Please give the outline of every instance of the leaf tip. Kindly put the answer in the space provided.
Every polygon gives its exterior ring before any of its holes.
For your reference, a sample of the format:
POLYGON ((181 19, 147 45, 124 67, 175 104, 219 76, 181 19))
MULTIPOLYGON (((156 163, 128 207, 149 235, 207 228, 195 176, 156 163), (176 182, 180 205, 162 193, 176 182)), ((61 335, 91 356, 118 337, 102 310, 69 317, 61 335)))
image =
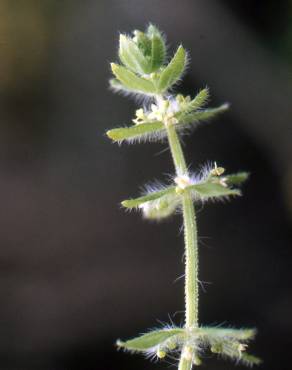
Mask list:
POLYGON ((230 108, 231 104, 227 102, 228 103, 223 103, 225 104, 221 105, 221 110, 224 111, 228 110, 230 108))
POLYGON ((124 346, 124 342, 123 342, 119 339, 117 340, 116 341, 115 345, 119 348, 125 347, 124 346))
POLYGON ((121 202, 121 204, 124 208, 128 208, 129 206, 129 201, 127 200, 125 200, 121 202))
POLYGON ((122 42, 127 40, 127 39, 126 35, 121 33, 119 37, 119 41, 122 42))
POLYGON ((114 130, 109 130, 106 132, 106 136, 110 139, 114 141, 116 141, 116 136, 114 132, 114 130))
POLYGON ((115 63, 110 63, 111 69, 114 74, 115 74, 116 70, 117 72, 118 67, 119 66, 115 63))

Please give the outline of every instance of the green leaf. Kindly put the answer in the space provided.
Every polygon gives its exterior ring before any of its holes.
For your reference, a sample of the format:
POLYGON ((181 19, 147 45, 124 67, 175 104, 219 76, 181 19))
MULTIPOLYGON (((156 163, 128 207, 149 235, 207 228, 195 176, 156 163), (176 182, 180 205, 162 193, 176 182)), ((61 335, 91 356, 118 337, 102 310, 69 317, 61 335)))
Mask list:
POLYGON ((159 191, 150 192, 149 194, 133 199, 126 200, 121 203, 123 207, 130 209, 136 208, 146 202, 156 200, 166 195, 175 194, 175 188, 176 187, 172 186, 159 191))
POLYGON ((122 202, 122 205, 126 208, 130 209, 137 208, 141 208, 144 217, 148 219, 155 220, 160 220, 170 216, 174 213, 176 209, 181 203, 181 197, 177 194, 175 186, 171 186, 157 191, 152 191, 148 194, 138 198, 134 199, 130 199, 122 202))
POLYGON ((149 37, 142 32, 138 30, 135 30, 134 33, 136 41, 135 41, 138 47, 146 57, 151 55, 151 41, 149 37))
POLYGON ((189 106, 189 110, 192 111, 196 110, 206 104, 209 98, 209 89, 207 88, 205 88, 201 90, 190 103, 189 106))
POLYGON ((155 72, 156 71, 163 65, 165 58, 166 53, 166 49, 165 44, 163 38, 156 35, 154 35, 152 39, 151 52, 151 72, 155 72))
POLYGON ((120 81, 115 78, 113 78, 109 80, 110 87, 115 91, 117 92, 121 92, 127 94, 129 93, 129 89, 125 87, 120 82, 120 81))
POLYGON ((196 95, 194 99, 189 102, 190 103, 185 104, 184 108, 179 113, 176 117, 180 117, 182 113, 183 114, 189 113, 195 111, 200 108, 206 104, 209 98, 209 92, 208 88, 204 88, 206 89, 203 89, 196 95))
POLYGON ((212 352, 237 361, 237 362, 241 362, 246 365, 258 365, 261 361, 260 359, 245 352, 247 345, 246 343, 253 339, 256 333, 256 329, 239 329, 219 327, 199 327, 189 332, 189 341, 200 345, 203 347, 209 347, 212 352))
POLYGON ((146 59, 141 51, 138 47, 136 43, 130 38, 122 34, 120 35, 119 50, 119 57, 121 61, 126 67, 132 71, 141 75, 145 74, 150 72, 151 67, 151 63, 146 59))
POLYGON ((179 80, 183 73, 186 65, 186 54, 185 49, 181 46, 179 46, 179 48, 170 62, 161 73, 161 74, 158 81, 157 88, 159 93, 162 93, 169 89, 171 86, 179 80))
POLYGON ((163 64, 165 60, 166 52, 166 47, 164 38, 162 34, 159 30, 158 28, 151 24, 150 24, 147 29, 147 35, 150 40, 151 40, 151 50, 150 54, 151 58, 151 72, 156 72, 163 64))
POLYGON ((181 200, 180 197, 175 194, 171 194, 173 195, 166 195, 158 199, 151 201, 146 202, 144 203, 140 206, 142 210, 143 214, 143 216, 147 219, 153 220, 157 220, 158 221, 166 218, 172 215, 176 211, 177 207, 181 204, 181 200))
POLYGON ((184 329, 174 328, 175 329, 170 329, 156 330, 143 335, 133 339, 123 342, 119 340, 117 342, 118 347, 124 348, 124 349, 132 351, 146 351, 156 346, 163 345, 169 338, 184 334, 184 329))
POLYGON ((242 363, 248 366, 257 365, 259 365, 262 361, 257 357, 246 353, 244 349, 242 350, 238 349, 243 345, 239 342, 232 340, 228 341, 224 341, 216 343, 215 344, 219 350, 218 354, 224 355, 232 359, 242 363))
POLYGON ((157 27, 150 23, 147 29, 146 33, 147 35, 150 39, 154 36, 156 36, 163 37, 160 31, 157 27))
POLYGON ((122 84, 126 90, 130 92, 141 93, 148 95, 155 95, 156 92, 153 84, 151 81, 141 77, 139 77, 131 71, 124 67, 120 65, 114 64, 116 63, 111 63, 112 72, 116 77, 122 84))
POLYGON ((160 132, 164 130, 164 126, 162 122, 156 121, 151 122, 143 123, 127 127, 117 128, 110 130, 106 132, 107 136, 115 142, 121 142, 125 140, 131 142, 135 140, 140 140, 153 139, 160 132))
POLYGON ((162 33, 157 27, 152 24, 150 24, 147 29, 146 34, 151 41, 153 37, 157 37, 163 40, 163 41, 165 45, 165 39, 162 33))
POLYGON ((217 114, 225 112, 229 107, 229 105, 228 104, 224 104, 216 108, 211 108, 202 110, 198 110, 194 112, 181 115, 179 118, 180 123, 179 121, 178 125, 183 125, 193 123, 210 119, 217 115, 217 114))
POLYGON ((227 184, 234 185, 238 185, 247 180, 249 176, 249 173, 245 172, 241 172, 239 173, 233 174, 225 176, 225 177, 227 184))
POLYGON ((189 186, 188 189, 190 189, 195 197, 198 195, 201 198, 210 198, 223 197, 233 195, 241 195, 240 191, 237 189, 231 189, 227 187, 220 185, 222 184, 211 182, 212 181, 209 182, 201 183, 189 186))
POLYGON ((263 361, 259 358, 253 355, 251 355, 247 353, 241 353, 241 357, 240 359, 242 363, 248 366, 256 365, 260 365, 262 362, 263 361))
POLYGON ((204 336, 218 338, 216 339, 229 338, 235 339, 238 341, 247 341, 255 338, 256 333, 256 329, 250 328, 236 329, 232 328, 216 327, 200 327, 199 329, 195 329, 194 331, 195 335, 197 333, 200 335, 204 336))

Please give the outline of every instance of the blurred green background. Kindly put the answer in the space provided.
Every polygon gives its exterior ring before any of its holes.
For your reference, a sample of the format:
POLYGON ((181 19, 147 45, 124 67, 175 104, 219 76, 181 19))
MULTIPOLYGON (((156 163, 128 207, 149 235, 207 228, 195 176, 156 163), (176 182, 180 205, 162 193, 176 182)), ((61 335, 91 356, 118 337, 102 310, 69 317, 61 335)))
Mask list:
MULTIPOLYGON (((291 245, 292 186, 291 143, 292 108, 292 1, 170 0, 0 0, 0 297, 0 369, 161 369, 169 367, 168 363, 151 363, 140 357, 117 352, 113 345, 117 337, 126 338, 171 320, 180 325, 183 321, 183 279, 175 280, 183 274, 181 220, 177 217, 160 224, 145 222, 136 213, 125 214, 118 205, 121 200, 137 194, 140 186, 154 179, 163 179, 174 170, 165 144, 156 144, 119 147, 111 144, 104 134, 106 129, 130 123, 137 103, 108 91, 109 61, 116 61, 119 32, 131 32, 134 28, 143 29, 151 21, 167 34, 170 54, 181 40, 190 53, 189 71, 179 91, 193 95, 202 87, 209 85, 213 97, 212 106, 226 101, 231 103, 231 111, 184 139, 186 155, 194 170, 207 161, 216 161, 230 171, 249 170, 252 176, 244 190, 244 197, 227 203, 198 207, 202 288, 201 297, 201 322, 207 324, 229 323, 236 326, 256 326, 260 332, 251 350, 264 359, 263 369, 291 369, 289 350, 292 344, 291 245)), ((206 369, 232 369, 234 365, 209 357, 204 361, 206 369)))

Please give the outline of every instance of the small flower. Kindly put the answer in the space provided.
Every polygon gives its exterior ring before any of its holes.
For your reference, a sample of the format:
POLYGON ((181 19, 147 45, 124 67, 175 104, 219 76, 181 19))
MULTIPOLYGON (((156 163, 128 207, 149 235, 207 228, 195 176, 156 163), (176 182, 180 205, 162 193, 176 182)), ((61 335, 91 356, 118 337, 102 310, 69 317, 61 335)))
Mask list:
POLYGON ((192 185, 192 182, 189 176, 187 175, 181 175, 174 178, 174 182, 176 183, 178 188, 182 190, 186 189, 188 186, 192 185))
POLYGON ((246 348, 249 346, 246 344, 240 343, 238 346, 239 353, 240 352, 246 351, 246 348))
POLYGON ((134 119, 133 120, 134 123, 137 124, 143 123, 147 118, 145 115, 143 108, 139 108, 141 109, 136 110, 136 118, 134 119))
POLYGON ((219 179, 219 184, 226 188, 228 187, 227 182, 226 184, 227 180, 227 177, 224 177, 219 179))
POLYGON ((157 105, 153 104, 151 106, 151 110, 149 114, 147 116, 148 119, 151 120, 163 121, 164 111, 164 110, 157 105))
POLYGON ((214 176, 221 176, 225 171, 226 170, 222 167, 217 167, 217 163, 215 161, 214 168, 209 172, 214 176))
POLYGON ((159 359, 162 359, 166 357, 166 352, 159 348, 158 347, 156 354, 159 359))

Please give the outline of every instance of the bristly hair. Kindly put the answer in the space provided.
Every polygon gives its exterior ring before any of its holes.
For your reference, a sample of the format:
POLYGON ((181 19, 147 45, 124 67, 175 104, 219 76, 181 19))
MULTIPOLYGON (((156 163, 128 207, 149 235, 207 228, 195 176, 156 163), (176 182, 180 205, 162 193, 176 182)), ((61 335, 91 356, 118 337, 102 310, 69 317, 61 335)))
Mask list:
POLYGON ((155 95, 154 94, 150 94, 148 95, 139 91, 131 90, 125 87, 120 83, 113 78, 109 80, 109 89, 115 93, 116 93, 122 96, 127 97, 134 98, 135 102, 138 104, 149 104, 154 101, 155 97, 155 95))
POLYGON ((189 55, 189 52, 185 49, 184 48, 185 52, 185 64, 183 72, 181 74, 179 79, 174 83, 171 86, 164 94, 165 95, 169 94, 173 95, 173 93, 176 88, 182 81, 187 72, 188 69, 191 61, 191 59, 189 55))

